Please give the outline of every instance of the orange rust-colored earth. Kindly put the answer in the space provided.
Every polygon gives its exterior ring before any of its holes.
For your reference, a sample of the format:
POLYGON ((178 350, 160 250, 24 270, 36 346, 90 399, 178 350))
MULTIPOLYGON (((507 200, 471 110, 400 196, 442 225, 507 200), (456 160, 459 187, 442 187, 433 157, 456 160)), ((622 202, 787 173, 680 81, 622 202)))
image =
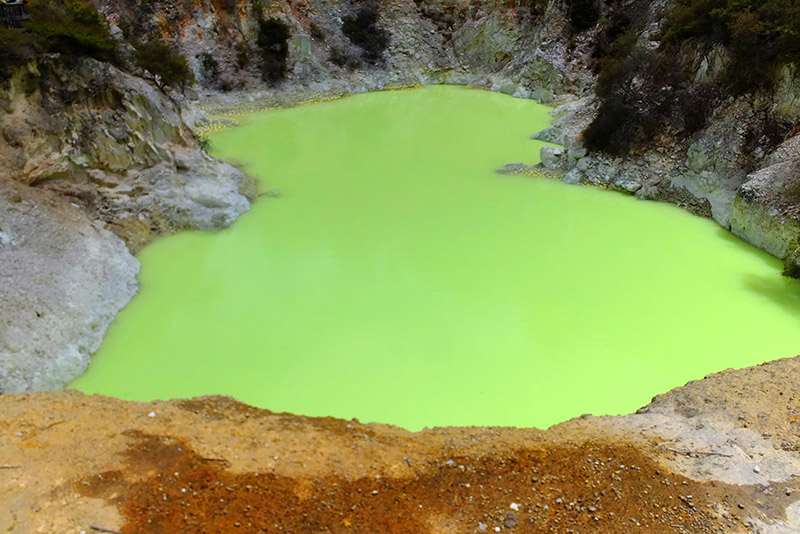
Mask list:
POLYGON ((797 419, 800 359, 789 359, 739 371, 725 371, 661 396, 634 415, 613 417, 582 417, 546 430, 506 428, 436 428, 414 433, 386 425, 279 414, 247 406, 225 396, 140 404, 74 392, 7 395, 0 399, 0 532, 122 532, 128 534, 160 533, 277 532, 396 533, 480 532, 657 533, 797 532, 800 494, 797 419))

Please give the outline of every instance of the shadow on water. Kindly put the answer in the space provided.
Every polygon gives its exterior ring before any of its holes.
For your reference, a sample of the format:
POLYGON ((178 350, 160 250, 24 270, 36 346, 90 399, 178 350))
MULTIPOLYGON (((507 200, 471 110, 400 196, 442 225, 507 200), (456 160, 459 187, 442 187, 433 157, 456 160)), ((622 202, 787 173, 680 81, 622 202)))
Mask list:
POLYGON ((768 276, 753 274, 745 275, 743 287, 747 290, 766 298, 779 306, 791 315, 800 320, 800 281, 779 275, 783 269, 782 261, 751 244, 739 238, 726 229, 719 228, 717 232, 720 238, 734 246, 749 248, 754 256, 758 258, 771 269, 775 271, 775 276, 768 276))
POLYGON ((800 281, 784 277, 777 275, 774 277, 750 274, 745 277, 744 284, 744 288, 768 299, 781 307, 790 314, 800 320, 800 281))
POLYGON ((769 267, 775 270, 779 273, 782 271, 783 267, 782 261, 777 258, 742 239, 733 234, 731 231, 721 227, 717 227, 717 234, 720 238, 720 239, 729 243, 733 246, 746 248, 750 250, 754 256, 760 259, 769 267))

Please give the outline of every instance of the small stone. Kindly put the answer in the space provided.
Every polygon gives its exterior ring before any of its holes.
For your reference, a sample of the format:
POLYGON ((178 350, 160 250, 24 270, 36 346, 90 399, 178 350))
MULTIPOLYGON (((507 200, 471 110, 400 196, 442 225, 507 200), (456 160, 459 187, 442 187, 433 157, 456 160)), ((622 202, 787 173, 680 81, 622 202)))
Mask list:
POLYGON ((583 174, 577 169, 573 169, 565 174, 562 181, 567 184, 572 185, 579 185, 581 181, 583 174))
POLYGON ((587 172, 592 166, 593 162, 592 158, 584 157, 578 160, 577 159, 576 167, 579 171, 583 172, 587 172))
POLYGON ((561 498, 557 498, 555 502, 557 503, 555 504, 562 504, 563 500, 561 498))
POLYGON ((503 525, 507 528, 512 529, 516 527, 518 523, 518 519, 516 514, 513 511, 506 514, 503 525))
POLYGON ((562 159, 565 154, 565 149, 562 147, 545 146, 540 149, 540 159, 542 164, 546 169, 555 170, 561 167, 563 163, 562 159))
POLYGON ((149 414, 148 412, 148 417, 152 417, 150 418, 156 417, 156 412, 152 411, 149 414))
POLYGON ((585 158, 588 152, 585 148, 575 148, 568 150, 568 155, 572 158, 578 160, 585 158))
POLYGON ((487 530, 487 526, 485 523, 479 522, 478 527, 478 531, 483 532, 484 532, 487 530))
POLYGON ((759 466, 755 466, 753 469, 753 472, 756 473, 760 473, 760 469, 759 466))
POLYGON ((499 526, 495 526, 497 527, 494 527, 494 531, 496 532, 500 532, 500 530, 501 530, 499 526))
POLYGON ((519 511, 519 504, 515 502, 512 502, 509 506, 510 509, 515 511, 519 511))

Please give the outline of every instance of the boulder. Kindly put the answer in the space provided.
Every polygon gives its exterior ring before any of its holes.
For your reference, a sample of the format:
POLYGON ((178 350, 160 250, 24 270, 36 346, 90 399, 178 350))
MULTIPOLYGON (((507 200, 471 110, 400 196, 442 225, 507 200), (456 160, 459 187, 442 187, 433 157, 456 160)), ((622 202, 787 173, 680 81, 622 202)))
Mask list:
POLYGON ((561 168, 565 165, 564 156, 566 152, 563 147, 543 146, 540 151, 540 159, 543 166, 549 170, 556 170, 561 168))

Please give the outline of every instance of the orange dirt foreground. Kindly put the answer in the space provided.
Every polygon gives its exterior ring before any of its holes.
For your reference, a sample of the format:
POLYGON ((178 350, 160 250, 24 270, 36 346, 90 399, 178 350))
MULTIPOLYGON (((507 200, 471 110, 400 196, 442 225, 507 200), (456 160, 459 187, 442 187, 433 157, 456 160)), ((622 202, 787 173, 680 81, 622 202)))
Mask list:
POLYGON ((0 401, 0 532, 25 533, 252 533, 275 532, 402 533, 453 532, 668 533, 797 532, 800 461, 796 425, 800 396, 800 359, 788 359, 749 369, 719 373, 668 393, 634 415, 596 418, 585 416, 546 430, 505 428, 436 428, 413 433, 391 426, 271 413, 222 396, 140 404, 74 392, 6 395, 0 401))

